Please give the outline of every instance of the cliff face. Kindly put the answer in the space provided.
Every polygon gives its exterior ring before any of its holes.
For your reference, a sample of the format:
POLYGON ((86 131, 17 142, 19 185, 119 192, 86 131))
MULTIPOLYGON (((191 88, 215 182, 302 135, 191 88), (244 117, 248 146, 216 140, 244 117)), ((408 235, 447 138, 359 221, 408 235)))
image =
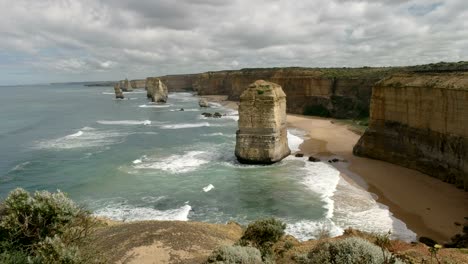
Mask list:
POLYGON ((433 73, 415 73, 397 74, 378 82, 373 89, 369 127, 353 150, 356 155, 380 159, 418 170, 468 190, 468 72, 433 73))
POLYGON ((288 146, 286 123, 286 96, 280 86, 276 84, 260 80, 250 85, 242 94, 240 98, 239 113, 239 129, 236 134, 236 143, 235 154, 237 158, 241 163, 259 164, 270 164, 281 160, 290 154, 290 150, 288 146))
POLYGON ((198 75, 194 74, 186 74, 184 75, 180 74, 182 75, 168 75, 159 77, 159 78, 167 87, 169 92, 177 92, 192 91, 193 89, 193 82, 194 78, 198 75))
POLYGON ((137 80, 132 80, 131 79, 130 84, 133 89, 146 88, 146 80, 144 79, 141 79, 137 80))
MULTIPOLYGON (((276 83, 282 87, 288 98, 287 112, 291 113, 330 116, 338 118, 354 118, 368 115, 372 87, 384 74, 373 75, 366 72, 363 74, 347 75, 341 74, 339 69, 337 76, 318 69, 287 68, 262 69, 214 72, 210 72, 197 75, 193 83, 194 89, 201 95, 208 95, 213 94, 228 95, 228 99, 233 100, 238 100, 245 87, 256 80, 262 79, 276 83)), ((369 73, 375 69, 368 69, 369 73)), ((349 70, 341 70, 344 72, 349 70)))

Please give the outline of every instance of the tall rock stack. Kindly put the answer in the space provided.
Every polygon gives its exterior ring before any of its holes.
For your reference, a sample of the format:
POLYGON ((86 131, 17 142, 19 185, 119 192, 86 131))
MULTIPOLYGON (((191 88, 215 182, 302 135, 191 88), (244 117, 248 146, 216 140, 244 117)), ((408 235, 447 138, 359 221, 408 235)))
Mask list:
POLYGON ((168 90, 166 85, 158 78, 154 78, 150 77, 151 78, 147 78, 146 84, 147 88, 147 97, 151 99, 153 103, 154 102, 163 102, 163 103, 167 102, 168 96, 168 90))
POLYGON ((126 80, 121 81, 121 89, 124 91, 128 92, 133 91, 133 89, 130 82, 129 83, 128 79, 124 79, 126 80))
POLYGON ((239 162, 250 164, 271 164, 281 160, 290 154, 287 137, 286 118, 286 96, 281 87, 274 83, 258 80, 253 83, 244 91, 240 97, 238 129, 236 136, 236 145, 235 154, 239 162))
POLYGON ((116 99, 124 99, 124 96, 122 91, 120 87, 120 82, 119 82, 115 84, 114 87, 114 88, 116 99))
POLYGON ((468 71, 463 72, 420 73, 396 74, 377 83, 373 89, 371 104, 370 122, 369 127, 354 148, 354 154, 382 160, 394 163, 423 172, 468 190, 468 71))

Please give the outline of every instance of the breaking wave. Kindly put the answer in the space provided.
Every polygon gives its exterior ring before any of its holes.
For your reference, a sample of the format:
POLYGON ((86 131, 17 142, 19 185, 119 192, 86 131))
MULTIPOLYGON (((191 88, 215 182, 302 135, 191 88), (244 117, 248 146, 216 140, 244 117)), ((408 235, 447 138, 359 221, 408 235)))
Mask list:
POLYGON ((143 162, 139 164, 134 165, 134 168, 139 169, 154 169, 161 170, 175 174, 178 173, 184 173, 196 170, 200 166, 209 162, 209 159, 203 159, 207 152, 201 151, 188 151, 181 155, 174 155, 158 160, 154 160, 148 159, 148 161, 143 162))

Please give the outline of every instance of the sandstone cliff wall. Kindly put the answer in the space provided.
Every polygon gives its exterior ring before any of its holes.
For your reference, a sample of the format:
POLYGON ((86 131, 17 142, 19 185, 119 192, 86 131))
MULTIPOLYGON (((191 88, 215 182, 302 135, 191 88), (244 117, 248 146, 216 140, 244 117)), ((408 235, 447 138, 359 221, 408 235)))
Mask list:
POLYGON ((197 74, 183 74, 179 75, 168 75, 159 77, 163 83, 167 86, 169 92, 176 92, 193 91, 193 81, 197 74))
POLYGON ((146 88, 146 80, 144 79, 139 79, 137 80, 130 80, 130 84, 133 89, 146 88))
POLYGON ((354 154, 383 160, 409 167, 451 183, 468 191, 468 72, 431 73, 415 73, 397 74, 380 81, 373 89, 369 127, 354 149, 354 154))
MULTIPOLYGON (((256 80, 262 79, 276 83, 282 87, 288 98, 287 111, 291 113, 330 116, 338 118, 354 118, 368 115, 369 109, 372 86, 386 74, 364 74, 353 76, 334 76, 325 71, 318 69, 286 68, 279 68, 277 69, 250 69, 235 71, 207 72, 197 75, 193 82, 194 89, 201 95, 228 95, 229 100, 238 100, 245 87, 256 80)), ((375 69, 369 69, 370 72, 375 69)))

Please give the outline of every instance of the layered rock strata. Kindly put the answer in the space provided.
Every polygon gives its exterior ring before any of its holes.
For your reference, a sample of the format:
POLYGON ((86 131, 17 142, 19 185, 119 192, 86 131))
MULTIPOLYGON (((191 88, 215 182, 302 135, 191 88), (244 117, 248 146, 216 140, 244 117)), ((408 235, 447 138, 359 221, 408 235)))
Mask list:
POLYGON ((228 100, 238 100, 245 87, 256 80, 262 79, 276 83, 282 87, 288 98, 287 109, 288 113, 328 116, 338 118, 355 118, 368 116, 372 86, 391 70, 378 68, 340 69, 283 68, 272 68, 270 69, 246 69, 235 71, 210 72, 199 74, 194 80, 193 86, 199 95, 228 95, 228 100))
POLYGON ((130 80, 130 85, 132 89, 135 89, 146 88, 146 80, 144 79, 140 79, 136 80, 130 80))
POLYGON ((377 83, 373 90, 370 111, 370 126, 354 148, 354 154, 384 160, 417 170, 468 190, 468 71, 461 72, 429 73, 414 73, 396 74, 377 83))
POLYGON ((236 133, 236 143, 235 154, 239 162, 250 164, 271 164, 281 160, 290 154, 290 150, 288 146, 286 122, 286 95, 280 86, 274 83, 259 80, 249 85, 240 97, 238 129, 236 133))
POLYGON ((147 97, 153 102, 158 102, 163 103, 167 102, 168 96, 168 90, 166 85, 158 78, 153 78, 151 77, 146 79, 147 93, 147 97))
POLYGON ((120 83, 116 83, 115 85, 114 83, 114 88, 116 99, 124 99, 124 96, 122 91, 120 87, 120 83))

